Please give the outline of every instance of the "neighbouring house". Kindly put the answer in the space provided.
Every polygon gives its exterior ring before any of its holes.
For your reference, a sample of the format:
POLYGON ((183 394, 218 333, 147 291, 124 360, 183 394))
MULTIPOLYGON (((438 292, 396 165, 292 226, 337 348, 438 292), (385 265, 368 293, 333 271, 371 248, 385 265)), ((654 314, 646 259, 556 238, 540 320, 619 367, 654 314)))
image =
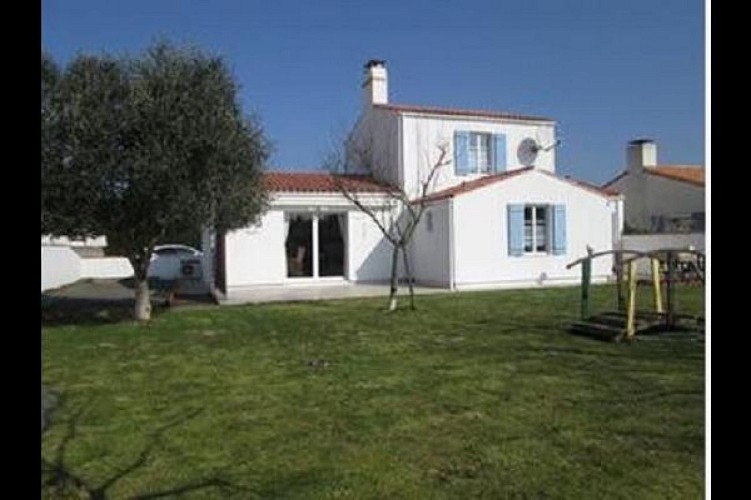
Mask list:
POLYGON ((615 189, 625 195, 625 223, 627 232, 670 234, 675 233, 703 233, 705 228, 705 171, 702 165, 677 165, 659 164, 657 160, 657 147, 654 141, 647 139, 641 139, 628 142, 626 158, 627 166, 623 172, 603 186, 607 189, 615 189))
MULTIPOLYGON (((387 70, 383 61, 371 60, 365 65, 362 112, 346 141, 348 172, 360 172, 360 167, 369 166, 370 176, 350 173, 337 177, 387 225, 403 215, 403 209, 388 195, 389 185, 401 188, 413 199, 420 195, 418 189, 443 143, 448 147, 452 161, 439 172, 427 197, 429 205, 409 248, 416 283, 456 290, 576 283, 579 279, 579 269, 566 269, 566 264, 588 252, 612 249, 619 242, 623 219, 623 198, 616 192, 555 174, 556 123, 551 119, 510 113, 395 104, 389 103, 387 70)), ((221 297, 241 297, 243 291, 264 286, 279 287, 333 283, 386 282, 390 276, 391 247, 374 222, 341 194, 331 173, 301 173, 267 172, 263 180, 272 200, 257 225, 217 235, 208 230, 203 235, 204 277, 221 297)), ((592 277, 597 282, 611 277, 612 263, 602 258, 593 262, 592 277)))

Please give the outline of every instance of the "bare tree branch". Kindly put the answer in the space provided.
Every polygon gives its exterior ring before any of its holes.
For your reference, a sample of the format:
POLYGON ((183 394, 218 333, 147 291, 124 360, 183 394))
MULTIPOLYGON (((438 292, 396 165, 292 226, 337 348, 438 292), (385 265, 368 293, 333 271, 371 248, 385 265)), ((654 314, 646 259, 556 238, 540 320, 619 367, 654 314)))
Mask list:
POLYGON ((389 301, 389 311, 394 310, 397 305, 396 297, 398 286, 398 258, 401 251, 408 282, 411 306, 414 310, 414 297, 413 282, 407 248, 423 215, 429 204, 427 197, 433 189, 439 170, 451 163, 448 144, 444 142, 437 145, 439 153, 437 159, 432 163, 426 151, 426 164, 430 166, 426 177, 419 182, 418 198, 412 199, 409 194, 403 187, 389 183, 389 189, 383 194, 390 200, 389 207, 397 207, 401 209, 400 215, 387 226, 378 216, 377 210, 363 202, 356 191, 345 182, 346 176, 338 173, 348 171, 347 160, 356 162, 375 179, 381 181, 389 177, 383 173, 387 167, 374 160, 372 138, 356 144, 351 136, 346 139, 347 158, 343 159, 340 152, 328 156, 326 167, 331 172, 336 189, 360 211, 367 215, 376 225, 383 235, 392 246, 391 287, 389 301))

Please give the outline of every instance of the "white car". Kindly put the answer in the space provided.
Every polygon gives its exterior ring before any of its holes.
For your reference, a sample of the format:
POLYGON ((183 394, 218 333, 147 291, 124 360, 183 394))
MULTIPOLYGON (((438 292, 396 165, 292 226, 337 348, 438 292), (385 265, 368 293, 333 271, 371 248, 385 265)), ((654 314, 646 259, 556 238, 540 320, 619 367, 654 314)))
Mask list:
POLYGON ((175 244, 155 246, 151 259, 147 273, 148 277, 167 281, 180 279, 193 278, 200 278, 201 274, 201 265, 202 253, 194 248, 185 245, 175 244))

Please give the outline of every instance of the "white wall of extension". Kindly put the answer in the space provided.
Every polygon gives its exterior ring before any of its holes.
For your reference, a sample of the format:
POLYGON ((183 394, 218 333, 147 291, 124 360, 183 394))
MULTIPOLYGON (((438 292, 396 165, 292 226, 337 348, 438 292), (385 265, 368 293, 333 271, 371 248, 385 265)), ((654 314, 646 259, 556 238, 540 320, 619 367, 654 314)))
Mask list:
MULTIPOLYGON (((578 281, 580 274, 580 268, 565 269, 568 263, 586 254, 588 245, 596 251, 613 249, 614 225, 618 225, 619 200, 614 200, 583 189, 561 179, 536 171, 532 171, 454 198, 454 244, 455 282, 457 288, 490 287, 501 285, 546 285, 578 281), (561 204, 566 206, 566 250, 564 255, 536 255, 510 256, 508 249, 508 204, 561 204)), ((592 274, 595 280, 603 280, 611 275, 612 258, 602 258, 594 260, 592 274)))
MULTIPOLYGON (((317 279, 313 278, 288 278, 285 248, 286 233, 285 224, 285 213, 304 213, 307 209, 291 206, 272 208, 263 215, 260 224, 228 233, 226 237, 226 265, 227 295, 232 296, 232 290, 265 285, 280 285, 311 284, 317 282, 325 282, 328 278, 317 279)), ((391 246, 383 237, 378 227, 367 215, 350 207, 335 206, 319 207, 325 209, 321 213, 346 213, 346 221, 343 227, 345 248, 344 273, 342 277, 350 281, 371 282, 388 280, 391 255, 391 246)), ((379 210, 381 218, 386 225, 389 220, 389 210, 379 210)), ((316 211, 308 208, 308 212, 316 211)))
POLYGON ((426 210, 421 221, 415 232, 410 250, 410 263, 414 279, 422 285, 449 287, 451 283, 451 251, 450 246, 451 242, 450 233, 451 201, 447 199, 431 204, 426 210))

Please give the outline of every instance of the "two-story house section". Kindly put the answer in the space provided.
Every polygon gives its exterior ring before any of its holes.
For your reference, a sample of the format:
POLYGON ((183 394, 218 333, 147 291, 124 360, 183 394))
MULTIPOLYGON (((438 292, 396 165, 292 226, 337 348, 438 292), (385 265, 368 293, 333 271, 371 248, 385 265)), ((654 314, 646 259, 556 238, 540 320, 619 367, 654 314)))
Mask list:
MULTIPOLYGON (((404 190, 413 201, 421 196, 420 186, 444 148, 451 162, 438 170, 427 196, 429 207, 414 236, 409 250, 416 283, 454 290, 577 283, 578 269, 566 270, 566 264, 588 251, 612 249, 619 239, 623 216, 623 200, 617 193, 556 175, 556 145, 555 122, 547 118, 492 111, 480 111, 390 103, 385 61, 372 60, 365 64, 362 111, 345 143, 347 173, 343 177, 349 189, 380 215, 386 225, 405 213, 388 195, 389 185, 404 190)), ((256 286, 387 281, 390 273, 390 245, 373 222, 340 193, 330 173, 269 173, 263 178, 271 197, 270 206, 258 225, 220 236, 205 234, 205 275, 225 297, 256 286)), ((593 280, 602 281, 610 277, 612 263, 600 258, 593 262, 593 280)))

